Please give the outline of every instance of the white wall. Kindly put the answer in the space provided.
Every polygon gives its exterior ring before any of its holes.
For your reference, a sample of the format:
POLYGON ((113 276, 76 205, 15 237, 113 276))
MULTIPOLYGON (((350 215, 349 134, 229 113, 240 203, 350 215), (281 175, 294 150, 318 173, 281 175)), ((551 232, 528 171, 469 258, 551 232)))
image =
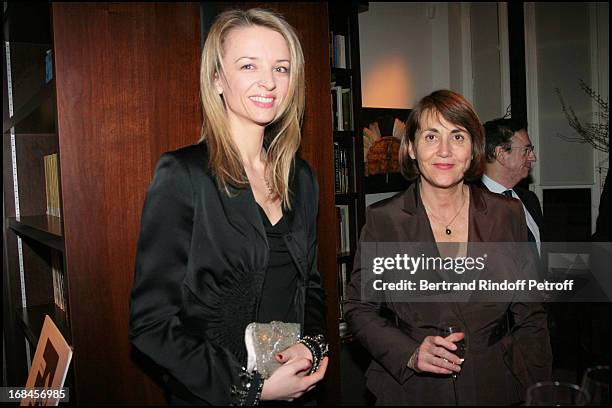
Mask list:
POLYGON ((588 145, 565 141, 559 138, 559 133, 568 136, 574 135, 563 113, 555 89, 560 89, 566 102, 571 106, 582 121, 592 121, 592 108, 590 98, 579 88, 578 81, 581 79, 591 85, 590 23, 588 3, 535 3, 535 34, 537 58, 537 80, 538 103, 535 107, 539 112, 540 185, 584 185, 593 183, 592 160, 592 148, 588 145))
POLYGON ((562 140, 559 134, 571 137, 577 136, 569 125, 554 89, 559 88, 567 105, 572 107, 582 124, 595 121, 593 101, 579 88, 578 82, 580 78, 607 99, 609 70, 608 47, 608 6, 600 3, 573 2, 569 3, 525 3, 528 111, 531 135, 537 145, 538 157, 534 178, 535 190, 541 200, 544 189, 557 188, 591 188, 591 202, 592 226, 595 224, 600 195, 599 183, 603 183, 604 171, 600 178, 599 172, 600 162, 608 157, 596 151, 589 145, 562 140))
MULTIPOLYGON (((462 40, 462 29, 465 30, 467 28, 462 26, 464 22, 462 17, 463 13, 461 4, 457 2, 451 2, 448 7, 448 18, 449 50, 449 66, 450 88, 459 92, 463 91, 465 98, 472 95, 465 95, 464 82, 464 75, 468 74, 466 71, 464 74, 464 63, 463 56, 470 51, 463 48, 469 48, 462 40)), ((469 75, 472 76, 470 71, 469 75)))
POLYGON ((363 107, 402 108, 412 108, 420 98, 438 89, 452 89, 462 94, 473 104, 483 121, 502 116, 505 111, 503 88, 510 85, 502 83, 509 80, 500 73, 501 52, 498 37, 497 3, 440 3, 370 2, 368 11, 359 15, 362 103, 363 107))
POLYGON ((419 99, 434 90, 450 87, 449 47, 448 4, 369 2, 369 11, 359 14, 360 53, 361 65, 362 103, 363 107, 404 108, 412 108, 419 99))
POLYGON ((483 2, 481 3, 473 3, 470 8, 470 26, 473 90, 472 103, 482 122, 498 118, 504 115, 506 107, 502 105, 502 90, 501 67, 498 28, 498 10, 497 3, 491 2, 483 2))
MULTIPOLYGON (((483 121, 502 116, 509 102, 509 79, 507 53, 507 20, 504 3, 386 3, 370 2, 369 11, 359 14, 360 49, 362 84, 362 104, 366 107, 411 108, 422 97, 436 89, 447 88, 460 92, 473 104, 483 121)), ((609 82, 609 5, 605 3, 544 3, 525 3, 527 83, 529 130, 536 148, 538 161, 532 173, 536 193, 541 197, 542 188, 574 185, 593 186, 592 205, 596 209, 607 168, 607 155, 596 152, 589 146, 566 142, 556 137, 557 133, 571 134, 554 91, 555 86, 561 88, 566 100, 583 120, 592 122, 594 106, 577 85, 582 78, 607 99, 609 82)))

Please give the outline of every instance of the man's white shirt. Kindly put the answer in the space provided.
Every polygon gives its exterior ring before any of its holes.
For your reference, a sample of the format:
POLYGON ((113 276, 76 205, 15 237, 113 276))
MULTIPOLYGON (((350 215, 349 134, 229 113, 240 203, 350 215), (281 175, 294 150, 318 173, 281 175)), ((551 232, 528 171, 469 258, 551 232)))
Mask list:
POLYGON ((525 215, 526 223, 529 229, 535 238, 539 254, 541 255, 541 241, 540 232, 536 222, 526 208, 524 204, 520 199, 520 198, 513 189, 509 189, 500 184, 487 176, 488 175, 483 175, 482 180, 486 187, 492 192, 502 194, 507 190, 512 190, 512 197, 518 199, 522 203, 525 215))

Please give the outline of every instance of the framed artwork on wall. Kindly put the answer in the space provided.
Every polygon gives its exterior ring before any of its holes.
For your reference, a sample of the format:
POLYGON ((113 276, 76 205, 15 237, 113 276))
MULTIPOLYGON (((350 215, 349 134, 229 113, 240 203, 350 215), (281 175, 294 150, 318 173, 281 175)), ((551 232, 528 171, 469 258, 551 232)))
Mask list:
POLYGON ((51 318, 47 315, 45 318, 32 364, 29 373, 26 385, 26 389, 31 390, 21 401, 21 406, 37 405, 46 406, 57 406, 60 400, 64 402, 68 401, 69 397, 63 387, 72 357, 73 351, 51 318))
POLYGON ((368 194, 401 191, 408 187, 410 183, 404 179, 399 170, 398 153, 402 136, 405 131, 405 125, 411 110, 407 109, 381 108, 361 108, 361 127, 363 135, 364 157, 364 193, 368 194))

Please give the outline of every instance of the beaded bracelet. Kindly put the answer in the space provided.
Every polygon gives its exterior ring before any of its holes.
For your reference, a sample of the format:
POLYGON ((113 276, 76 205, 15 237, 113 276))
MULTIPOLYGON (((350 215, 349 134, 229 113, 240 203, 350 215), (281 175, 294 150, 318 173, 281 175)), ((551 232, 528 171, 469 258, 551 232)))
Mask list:
POLYGON ((310 351, 312 355, 313 359, 311 368, 307 375, 309 375, 319 370, 320 363, 323 358, 328 355, 328 345, 326 341, 324 336, 319 334, 315 336, 304 336, 297 342, 304 344, 310 351))
POLYGON ((233 405, 243 406, 244 405, 258 405, 261 395, 263 389, 264 381, 260 374, 257 371, 249 372, 242 366, 240 374, 239 372, 240 385, 231 385, 230 389, 231 394, 234 399, 233 405))

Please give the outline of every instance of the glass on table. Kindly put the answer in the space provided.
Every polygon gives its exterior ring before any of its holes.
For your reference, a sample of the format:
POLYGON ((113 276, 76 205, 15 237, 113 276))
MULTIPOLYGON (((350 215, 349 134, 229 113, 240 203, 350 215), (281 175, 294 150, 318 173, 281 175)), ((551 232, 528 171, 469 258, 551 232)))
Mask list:
POLYGON ((590 405, 607 406, 609 405, 609 391, 610 385, 609 366, 598 366, 587 368, 583 376, 581 387, 584 390, 590 395, 590 405))
POLYGON ((553 381, 547 382, 539 382, 534 384, 528 388, 525 405, 530 406, 584 406, 589 404, 590 398, 588 393, 577 385, 569 383, 553 381))

